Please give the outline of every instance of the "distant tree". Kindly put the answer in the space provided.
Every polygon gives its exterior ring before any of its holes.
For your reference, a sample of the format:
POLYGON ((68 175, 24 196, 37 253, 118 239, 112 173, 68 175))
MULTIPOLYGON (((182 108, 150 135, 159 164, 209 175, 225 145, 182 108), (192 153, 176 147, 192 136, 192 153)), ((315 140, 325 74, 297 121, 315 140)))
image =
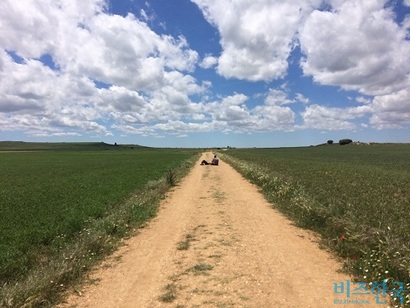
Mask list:
POLYGON ((328 144, 330 145, 333 144, 334 141, 332 140, 328 140, 327 143, 328 144))
POLYGON ((339 139, 339 144, 342 145, 346 145, 352 143, 352 140, 350 139, 341 139, 340 141, 339 139))

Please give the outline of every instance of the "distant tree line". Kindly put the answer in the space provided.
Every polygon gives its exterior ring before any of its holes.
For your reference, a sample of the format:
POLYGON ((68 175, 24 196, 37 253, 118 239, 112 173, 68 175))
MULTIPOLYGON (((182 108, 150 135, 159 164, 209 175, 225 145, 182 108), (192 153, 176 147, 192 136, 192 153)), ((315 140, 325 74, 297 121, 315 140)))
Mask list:
MULTIPOLYGON (((350 139, 342 139, 340 140, 339 141, 339 145, 346 145, 352 143, 352 140, 350 139)), ((332 140, 328 140, 327 143, 328 144, 330 145, 334 143, 334 141, 332 140)))

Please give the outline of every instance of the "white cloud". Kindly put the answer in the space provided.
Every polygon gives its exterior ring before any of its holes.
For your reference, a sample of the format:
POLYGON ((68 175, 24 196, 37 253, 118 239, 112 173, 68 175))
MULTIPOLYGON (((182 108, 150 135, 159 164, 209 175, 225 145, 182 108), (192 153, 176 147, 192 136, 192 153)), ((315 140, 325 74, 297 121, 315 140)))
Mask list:
MULTIPOLYGON (((218 100, 207 103, 192 104, 192 109, 189 114, 191 121, 183 121, 177 117, 173 117, 169 114, 167 119, 163 118, 161 122, 152 125, 138 126, 140 123, 130 123, 121 125, 117 125, 113 128, 121 130, 127 133, 138 134, 142 134, 146 136, 155 136, 164 132, 177 135, 192 132, 201 132, 218 131, 226 133, 234 133, 263 132, 275 130, 291 129, 294 124, 295 114, 290 108, 272 104, 267 102, 253 108, 249 108, 246 104, 248 98, 246 95, 237 93, 233 95, 222 97, 218 100)), ((170 108, 167 112, 173 112, 170 108)))
POLYGON ((166 85, 154 92, 143 95, 135 91, 132 91, 122 87, 111 87, 108 89, 100 90, 104 105, 104 110, 111 110, 110 114, 117 122, 126 125, 137 125, 178 120, 182 118, 193 120, 197 120, 203 118, 201 111, 202 105, 191 101, 189 95, 203 92, 206 88, 197 85, 192 77, 184 75, 178 72, 171 72, 165 74, 166 85))
POLYGON ((71 77, 52 70, 36 60, 29 59, 23 64, 15 63, 8 54, 3 51, 0 55, 0 59, 3 64, 0 73, 0 79, 5 82, 0 84, 0 112, 3 122, 2 130, 22 130, 37 135, 62 133, 64 129, 95 132, 106 135, 110 132, 96 121, 101 117, 93 98, 96 93, 93 82, 86 78, 80 77, 71 77), (8 120, 8 124, 4 123, 8 120))
POLYGON ((216 119, 221 121, 234 122, 243 121, 241 122, 247 121, 250 115, 246 109, 246 108, 235 105, 236 106, 230 106, 222 110, 220 113, 216 114, 216 119))
POLYGON ((0 112, 9 112, 24 111, 26 112, 44 110, 44 103, 40 99, 46 99, 50 92, 54 87, 56 83, 51 83, 42 85, 42 81, 57 78, 56 74, 48 68, 43 66, 40 62, 34 60, 29 61, 25 64, 16 64, 7 53, 0 51, 0 57, 2 65, 0 72, 0 80, 2 80, 0 87, 1 98, 0 101, 0 112))
POLYGON ((205 104, 203 108, 205 113, 209 115, 208 117, 213 119, 216 122, 224 123, 224 126, 234 128, 238 126, 242 126, 249 122, 250 122, 250 115, 248 109, 245 104, 248 99, 247 95, 241 94, 236 94, 224 97, 219 101, 217 101, 205 104))
POLYGON ((57 2, 52 0, 36 1, 31 0, 13 1, 6 0, 1 2, 0 7, 0 20, 2 20, 2 26, 0 29, 0 48, 16 51, 21 56, 25 58, 38 58, 45 54, 52 54, 56 61, 62 61, 67 57, 60 58, 66 51, 72 57, 72 51, 82 39, 86 39, 84 26, 89 23, 91 18, 103 12, 105 7, 105 1, 101 0, 79 1, 61 1, 57 2))
POLYGON ((165 72, 164 77, 166 84, 174 88, 178 91, 184 92, 188 94, 196 94, 205 92, 211 84, 209 84, 206 82, 201 86, 197 84, 197 80, 193 77, 189 75, 185 75, 179 72, 175 71, 165 72))
POLYGON ((370 104, 372 100, 368 98, 362 97, 364 96, 360 96, 356 98, 356 100, 358 103, 365 104, 370 104))
POLYGON ((374 111, 373 115, 370 119, 370 124, 374 127, 378 129, 391 128, 403 128, 405 124, 410 124, 410 89, 405 89, 390 95, 381 96, 375 97, 372 103, 372 107, 374 111))
POLYGON ((410 89, 405 89, 390 95, 380 96, 375 97, 373 101, 373 106, 377 112, 378 111, 394 112, 410 113, 410 89))
POLYGON ((355 90, 368 95, 382 95, 394 92, 410 86, 410 42, 406 40, 406 30, 395 23, 393 13, 385 6, 385 1, 379 0, 361 0, 359 1, 333 1, 333 11, 314 11, 308 18, 300 33, 301 48, 306 57, 302 62, 302 67, 305 74, 313 76, 314 80, 321 84, 339 86, 347 90, 355 90))
MULTIPOLYGON (((376 96, 372 99, 359 96, 356 101, 366 106, 357 107, 371 115, 369 122, 370 126, 378 129, 399 128, 409 123, 410 113, 410 100, 408 92, 410 85, 410 43, 406 38, 406 22, 401 26, 395 23, 392 11, 385 7, 385 1, 377 0, 367 1, 333 1, 333 10, 324 12, 316 11, 309 16, 300 34, 301 47, 306 56, 302 63, 302 67, 306 75, 311 75, 316 82, 322 84, 339 86, 347 90, 356 90, 365 95, 376 96)), ((331 109, 320 106, 314 106, 305 111, 304 116, 306 125, 310 127, 328 129, 335 127, 347 129, 355 127, 348 117, 352 115, 359 115, 355 112, 360 110, 348 108, 342 109, 331 109)))
POLYGON ((34 136, 78 136, 83 134, 83 132, 89 132, 104 136, 113 135, 106 127, 90 119, 86 113, 78 116, 75 112, 78 110, 65 110, 65 115, 60 114, 54 117, 48 116, 39 117, 35 115, 27 114, 8 114, 0 113, 0 130, 9 131, 15 131, 19 130, 24 131, 29 135, 34 136))
POLYGON ((222 99, 222 105, 228 106, 237 105, 241 105, 245 103, 248 99, 248 98, 246 95, 242 94, 234 94, 236 95, 228 96, 222 99))
POLYGON ((409 124, 410 122, 410 117, 408 113, 406 114, 402 114, 398 112, 391 112, 387 113, 384 113, 380 115, 374 114, 370 119, 370 123, 372 127, 378 129, 378 130, 389 129, 402 129, 404 128, 403 124, 409 124))
MULTIPOLYGON (((304 74, 312 76, 315 82, 325 85, 334 85, 347 90, 355 90, 364 95, 370 96, 386 96, 386 105, 395 103, 389 101, 395 94, 410 87, 410 59, 409 22, 409 17, 405 18, 401 25, 396 23, 394 13, 384 0, 330 1, 324 7, 320 1, 297 1, 289 2, 264 0, 250 1, 191 0, 200 7, 206 19, 218 29, 221 37, 222 53, 217 62, 212 60, 217 66, 217 71, 226 78, 237 78, 253 81, 279 79, 287 74, 290 51, 299 44, 304 55, 301 64, 304 74)), ((306 122, 312 127, 353 129, 354 125, 350 119, 341 120, 336 117, 330 117, 328 108, 315 105, 304 112, 306 122)), ((374 103, 372 123, 383 122, 406 121, 407 116, 383 112, 374 103)), ((286 91, 274 90, 269 93, 266 99, 266 104, 281 105, 294 102, 287 97, 286 91)), ((307 104, 311 102, 298 92, 294 100, 307 104)), ((331 109, 351 115, 355 113, 354 109, 331 109)), ((358 97, 357 102, 369 105, 372 100, 358 97)), ((372 112, 362 106, 368 114, 372 112)))
POLYGON ((77 41, 76 47, 71 49, 71 57, 67 54, 64 58, 65 63, 63 65, 68 71, 86 75, 109 84, 115 84, 138 90, 150 91, 161 87, 164 83, 164 74, 166 70, 192 71, 198 57, 196 52, 188 49, 186 40, 182 37, 175 39, 169 36, 160 36, 155 33, 144 23, 136 19, 134 15, 130 14, 125 17, 114 15, 99 14, 94 17, 88 26, 88 31, 82 30, 84 39, 77 41), (73 57, 75 61, 66 61, 73 57))
POLYGON ((83 75, 106 83, 129 87, 138 90, 154 89, 163 84, 164 70, 193 71, 198 58, 197 52, 189 49, 185 37, 174 38, 166 35, 160 36, 154 32, 144 23, 131 14, 124 17, 117 15, 111 15, 104 13, 105 2, 100 0, 87 1, 83 3, 66 0, 57 3, 51 0, 39 1, 22 0, 24 1, 3 1, 0 16, 3 26, 0 30, 0 47, 6 50, 16 51, 19 55, 25 58, 38 58, 45 54, 50 54, 56 64, 65 72, 83 75))
POLYGON ((191 0, 199 6, 208 21, 217 27, 220 33, 223 51, 218 61, 217 71, 226 78, 235 78, 256 81, 262 80, 266 81, 284 77, 289 66, 287 60, 292 50, 296 44, 295 35, 303 19, 320 1, 293 1, 289 2, 265 0, 228 1, 226 0, 191 0))
POLYGON ((309 98, 306 98, 303 94, 299 93, 296 93, 295 98, 298 102, 300 102, 304 104, 309 104, 310 102, 309 98))
POLYGON ((265 131, 289 129, 294 124, 295 114, 289 107, 282 107, 283 103, 288 101, 285 93, 280 93, 280 99, 272 101, 273 95, 278 95, 275 91, 271 89, 266 96, 264 103, 253 108, 249 108, 245 103, 248 98, 242 94, 237 94, 233 96, 226 97, 222 99, 221 103, 213 103, 208 106, 213 111, 209 111, 215 120, 223 123, 226 131, 245 132, 265 131))
POLYGON ((404 5, 405 5, 409 7, 410 7, 410 0, 405 0, 403 1, 404 5))
POLYGON ((285 105, 294 103, 294 101, 289 99, 288 96, 288 95, 285 91, 281 90, 274 89, 270 89, 267 96, 265 100, 265 103, 268 105, 285 105))
POLYGON ((295 113, 289 107, 285 107, 274 105, 265 105, 263 106, 259 106, 255 108, 255 113, 258 117, 259 125, 254 128, 256 132, 257 131, 285 130, 293 128, 295 119, 295 113))
POLYGON ((355 123, 352 122, 353 120, 364 117, 372 112, 372 108, 368 106, 364 106, 345 108, 341 108, 327 107, 314 104, 306 107, 305 111, 301 114, 304 121, 303 128, 309 128, 327 130, 354 130, 357 128, 355 123))
POLYGON ((154 20, 154 17, 148 15, 146 11, 142 9, 140 11, 140 15, 142 19, 146 22, 148 22, 154 20))
POLYGON ((112 86, 108 89, 102 89, 98 90, 101 101, 99 105, 101 109, 102 108, 107 112, 117 112, 121 114, 129 112, 136 112, 140 110, 147 103, 146 99, 137 92, 128 89, 124 87, 116 86, 112 86))
POLYGON ((201 67, 205 69, 208 69, 213 67, 218 63, 218 59, 215 57, 210 55, 206 55, 203 60, 200 64, 201 67))
POLYGON ((29 131, 36 135, 52 135, 79 132, 92 132, 109 136, 109 128, 105 127, 111 118, 118 122, 147 123, 151 121, 165 121, 178 118, 196 109, 189 96, 206 91, 210 84, 205 82, 200 86, 192 76, 185 74, 193 71, 198 59, 198 54, 189 48, 186 39, 182 36, 175 38, 168 35, 159 35, 154 32, 144 23, 131 14, 124 17, 105 13, 106 2, 101 0, 94 0, 82 2, 66 0, 58 2, 50 0, 39 1, 35 0, 6 1, 0 3, 0 17, 2 24, 0 31, 0 110, 2 122, 13 121, 1 129, 29 131), (38 59, 48 54, 58 69, 52 69, 38 59), (98 89, 93 81, 102 82, 111 86, 107 89, 98 89), (22 58, 18 64, 11 58, 14 54, 22 58))

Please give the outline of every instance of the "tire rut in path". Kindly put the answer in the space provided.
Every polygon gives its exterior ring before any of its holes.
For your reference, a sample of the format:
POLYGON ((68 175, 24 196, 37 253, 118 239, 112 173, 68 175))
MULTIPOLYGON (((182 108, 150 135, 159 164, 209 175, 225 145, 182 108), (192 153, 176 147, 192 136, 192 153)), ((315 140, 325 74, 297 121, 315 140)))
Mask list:
MULTIPOLYGON (((294 227, 284 216, 272 209, 255 186, 247 181, 230 166, 221 162, 219 166, 195 166, 186 178, 167 197, 162 204, 158 216, 130 240, 102 265, 92 273, 91 278, 99 280, 96 284, 85 287, 81 296, 71 295, 61 307, 335 307, 334 300, 346 300, 346 294, 334 294, 333 283, 351 280, 349 276, 339 273, 341 265, 318 246, 315 236, 311 233, 294 227)), ((370 302, 365 307, 383 307, 375 304, 375 298, 361 295, 353 299, 370 302)), ((200 160, 212 158, 211 153, 205 153, 200 160)))

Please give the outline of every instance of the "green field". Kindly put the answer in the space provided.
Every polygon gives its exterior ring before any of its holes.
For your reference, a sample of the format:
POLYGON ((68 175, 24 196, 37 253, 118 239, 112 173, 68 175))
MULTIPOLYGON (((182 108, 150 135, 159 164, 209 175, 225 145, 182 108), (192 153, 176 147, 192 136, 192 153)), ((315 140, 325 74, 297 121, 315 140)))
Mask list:
POLYGON ((82 271, 89 267, 93 260, 111 251, 115 245, 115 238, 120 238, 155 214, 158 201, 167 188, 166 175, 182 175, 190 166, 189 160, 196 157, 197 150, 153 149, 131 146, 109 146, 105 144, 25 144, 17 149, 3 143, 3 151, 0 155, 0 295, 4 306, 13 306, 30 296, 37 295, 39 299, 51 301, 52 293, 60 290, 62 285, 80 276, 82 271))
POLYGON ((373 282, 388 279, 389 283, 396 281, 404 282, 410 290, 410 144, 391 144, 353 145, 332 145, 298 148, 260 149, 234 149, 220 153, 222 158, 231 164, 254 183, 261 187, 268 200, 300 226, 314 230, 323 236, 322 244, 338 253, 345 261, 346 269, 354 273, 359 281, 373 282))

